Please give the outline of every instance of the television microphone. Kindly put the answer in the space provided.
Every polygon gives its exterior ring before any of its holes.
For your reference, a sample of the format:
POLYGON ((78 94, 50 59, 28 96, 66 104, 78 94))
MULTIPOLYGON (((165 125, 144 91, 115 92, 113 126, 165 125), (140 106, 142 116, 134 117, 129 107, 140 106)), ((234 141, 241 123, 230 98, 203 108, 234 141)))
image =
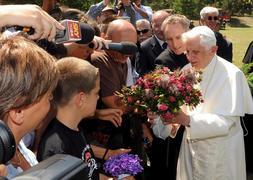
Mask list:
MULTIPOLYGON (((63 30, 59 30, 56 32, 55 41, 56 44, 59 44, 67 42, 76 42, 82 44, 86 44, 90 43, 93 39, 95 34, 95 32, 93 28, 87 24, 78 22, 79 21, 67 20, 68 19, 61 21, 61 24, 66 28, 63 30)), ((7 28, 12 32, 17 31, 21 31, 30 35, 34 33, 34 28, 30 27, 15 26, 13 27, 7 28)))
POLYGON ((65 30, 63 30, 57 31, 55 38, 55 40, 56 44, 60 44, 66 42, 76 42, 82 44, 87 44, 91 42, 93 40, 95 33, 94 29, 88 25, 84 23, 81 23, 77 21, 69 20, 64 20, 60 23, 65 27, 65 30))
MULTIPOLYGON (((112 50, 120 52, 121 54, 130 55, 134 55, 137 51, 138 49, 136 44, 131 42, 125 41, 124 42, 116 43, 117 42, 113 42, 106 44, 108 45, 108 49, 104 44, 102 47, 103 50, 112 50)), ((90 48, 94 48, 94 44, 92 43, 90 43, 89 46, 90 48)))

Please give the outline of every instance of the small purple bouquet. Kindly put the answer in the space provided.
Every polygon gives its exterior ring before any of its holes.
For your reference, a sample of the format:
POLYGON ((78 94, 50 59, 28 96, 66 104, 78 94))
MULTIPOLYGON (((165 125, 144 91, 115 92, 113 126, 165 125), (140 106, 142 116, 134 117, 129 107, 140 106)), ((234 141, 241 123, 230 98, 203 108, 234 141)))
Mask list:
POLYGON ((110 174, 114 177, 119 177, 126 174, 129 175, 136 175, 141 172, 143 171, 143 167, 140 164, 141 159, 137 156, 139 155, 129 154, 122 154, 114 156, 113 156, 108 159, 105 163, 103 167, 104 171, 110 174))

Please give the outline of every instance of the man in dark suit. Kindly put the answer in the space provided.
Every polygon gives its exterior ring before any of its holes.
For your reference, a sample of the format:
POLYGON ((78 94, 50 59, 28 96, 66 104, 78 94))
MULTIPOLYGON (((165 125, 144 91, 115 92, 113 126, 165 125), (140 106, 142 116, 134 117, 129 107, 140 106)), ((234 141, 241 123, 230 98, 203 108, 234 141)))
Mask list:
POLYGON ((217 41, 216 43, 218 47, 217 54, 219 56, 225 59, 230 62, 232 62, 232 57, 233 56, 232 49, 232 42, 231 42, 224 38, 224 37, 219 31, 220 26, 219 25, 219 20, 218 15, 219 17, 219 12, 217 8, 213 7, 204 7, 200 12, 200 24, 203 25, 207 26, 215 32, 216 39, 217 41))
POLYGON ((179 54, 174 53, 171 49, 167 48, 155 59, 155 63, 156 65, 169 67, 171 71, 173 71, 179 68, 181 68, 188 63, 188 61, 184 53, 177 55, 179 54))
MULTIPOLYGON (((168 48, 164 51, 156 58, 155 63, 156 65, 165 66, 172 70, 181 68, 188 63, 188 61, 184 52, 185 50, 185 46, 182 39, 181 40, 181 35, 189 29, 190 22, 185 16, 176 14, 172 15, 165 19, 162 25, 162 31, 163 29, 165 39, 168 44, 168 48)), ((184 127, 180 128, 176 137, 172 138, 168 136, 162 138, 159 133, 157 134, 153 128, 154 133, 157 138, 153 142, 152 154, 153 154, 151 161, 154 168, 154 174, 158 177, 165 177, 170 180, 175 180, 176 178, 177 161, 179 154, 179 152, 183 135, 184 127), (155 168, 159 165, 159 170, 155 168)))
MULTIPOLYGON (((253 175, 253 154, 252 156, 253 148, 252 142, 253 136, 253 115, 249 114, 246 114, 243 118, 244 123, 247 130, 244 134, 248 134, 244 136, 245 146, 246 163, 246 167, 248 179, 253 175)), ((243 61, 244 64, 248 64, 253 62, 253 41, 251 41, 244 56, 243 61)), ((252 73, 253 71, 253 67, 251 67, 248 71, 248 73, 252 73)), ((253 92, 252 95, 253 97, 253 92)))
POLYGON ((243 59, 243 63, 248 64, 248 63, 252 63, 253 61, 253 42, 252 40, 248 47, 245 54, 243 59))
POLYGON ((217 43, 216 43, 218 47, 217 54, 219 56, 225 59, 230 62, 232 62, 232 55, 233 57, 232 49, 233 47, 231 42, 225 39, 223 35, 222 34, 218 32, 214 32, 215 34, 215 38, 216 36, 217 43))
POLYGON ((138 54, 136 64, 137 72, 141 75, 142 75, 151 71, 154 70, 155 66, 154 61, 155 59, 167 46, 164 40, 164 36, 162 31, 161 28, 162 22, 171 14, 169 14, 165 11, 160 10, 154 13, 152 17, 152 27, 154 34, 152 37, 141 43, 141 45, 139 51, 139 56, 138 54))

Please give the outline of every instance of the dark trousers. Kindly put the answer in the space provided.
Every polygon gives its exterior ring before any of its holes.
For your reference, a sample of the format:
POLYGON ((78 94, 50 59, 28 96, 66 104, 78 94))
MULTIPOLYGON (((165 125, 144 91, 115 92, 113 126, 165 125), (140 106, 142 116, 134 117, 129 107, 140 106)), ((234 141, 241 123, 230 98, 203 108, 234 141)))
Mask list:
MULTIPOLYGON (((253 115, 245 115, 247 116, 243 117, 244 123, 247 129, 248 134, 246 135, 248 136, 244 136, 245 146, 246 163, 246 166, 247 172, 253 173, 253 143, 253 115)), ((246 132, 244 128, 244 130, 244 135, 246 132)), ((243 122, 242 125, 243 127, 243 122)))
POLYGON ((181 144, 184 130, 184 126, 181 126, 178 131, 177 135, 174 139, 169 137, 165 140, 158 138, 155 137, 152 144, 152 148, 150 157, 151 165, 151 178, 154 179, 163 179, 164 176, 168 180, 176 180, 177 162, 178 158, 181 144))

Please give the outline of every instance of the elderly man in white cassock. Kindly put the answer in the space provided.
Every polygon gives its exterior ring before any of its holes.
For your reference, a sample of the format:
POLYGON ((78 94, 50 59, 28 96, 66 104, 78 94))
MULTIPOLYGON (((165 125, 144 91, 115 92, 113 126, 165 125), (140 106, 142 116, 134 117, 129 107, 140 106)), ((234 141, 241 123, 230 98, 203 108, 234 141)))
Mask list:
POLYGON ((184 110, 177 115, 176 118, 170 121, 166 128, 161 128, 162 131, 167 128, 167 133, 173 137, 176 133, 172 133, 175 123, 186 126, 178 160, 177 180, 246 180, 245 158, 243 132, 240 122, 240 116, 253 113, 253 100, 244 74, 235 66, 231 63, 216 55, 217 48, 215 35, 212 30, 205 26, 198 26, 183 34, 182 38, 186 44, 186 54, 190 63, 183 68, 193 68, 203 71, 200 87, 203 96, 204 102, 199 105, 194 110, 184 110))

